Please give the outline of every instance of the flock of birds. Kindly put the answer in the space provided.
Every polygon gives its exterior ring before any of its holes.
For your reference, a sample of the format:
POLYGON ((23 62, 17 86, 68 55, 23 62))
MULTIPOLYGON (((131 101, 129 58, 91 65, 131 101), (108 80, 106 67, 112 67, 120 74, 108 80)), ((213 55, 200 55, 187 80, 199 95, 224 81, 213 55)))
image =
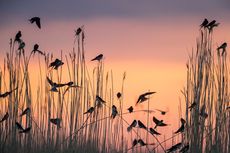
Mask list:
MULTIPOLYGON (((139 120, 133 120, 131 124, 127 128, 128 133, 135 127, 146 130, 148 132, 152 135, 157 136, 162 134, 157 131, 157 127, 164 127, 170 125, 163 122, 165 121, 156 118, 154 115, 152 120, 156 127, 147 128, 145 124, 139 120)), ((49 83, 51 92, 59 92, 58 88, 67 87, 65 93, 69 88, 73 87, 75 88, 79 88, 79 86, 73 84, 75 83, 71 81, 66 83, 57 83, 53 81, 47 76, 47 82, 49 83)), ((96 95, 94 107, 90 107, 86 112, 82 113, 91 115, 95 111, 96 107, 101 107, 106 104, 106 101, 102 99, 99 95, 96 95)), ((168 153, 179 150, 182 153, 186 153, 189 149, 189 143, 184 144, 181 142, 170 147, 167 151, 168 153)), ((219 24, 214 20, 210 22, 206 18, 199 27, 201 28, 208 29, 209 32, 212 32, 213 28, 218 26, 219 24)), ((18 42, 18 50, 24 52, 25 42, 21 38, 23 34, 19 30, 15 37, 14 42, 18 42)), ((138 105, 146 101, 151 97, 149 96, 157 92, 147 92, 140 95, 136 103, 138 105)), ((57 70, 61 66, 65 63, 58 58, 49 64, 49 68, 57 70)), ((31 127, 23 127, 20 123, 16 122, 15 124, 20 133, 28 133, 31 129, 31 127)), ((185 129, 186 122, 182 117, 180 120, 181 126, 173 133, 176 134, 183 133, 185 129)), ((141 139, 134 139, 132 143, 132 148, 139 144, 141 146, 151 145, 153 144, 148 144, 141 139)), ((48 120, 53 124, 57 126, 57 128, 61 128, 61 118, 52 118, 48 120)), ((31 24, 35 23, 40 30, 41 28, 41 22, 39 17, 34 17, 29 20, 31 24)), ((37 53, 41 55, 46 56, 46 54, 39 50, 39 45, 35 44, 31 53, 32 54, 37 53)), ((114 119, 118 115, 119 115, 117 107, 114 104, 112 107, 111 118, 114 119)), ((226 52, 227 43, 226 42, 217 48, 219 55, 221 50, 222 50, 221 56, 226 52)), ((0 93, 0 98, 5 98, 14 92, 17 88, 13 89, 4 93, 0 93)), ((206 118, 209 116, 205 111, 205 103, 201 108, 200 112, 200 116, 206 118)), ((32 110, 28 107, 18 116, 21 117, 26 116, 32 110)), ((103 53, 98 55, 90 61, 96 61, 100 62, 103 58, 103 53)), ((6 121, 9 117, 9 113, 7 111, 0 121, 0 123, 6 121)), ((78 28, 75 32, 76 36, 79 36, 83 32, 82 28, 78 28)), ((197 104, 194 101, 189 108, 191 112, 195 108, 197 104)), ((128 113, 133 113, 135 108, 131 105, 128 109, 128 113)), ((163 111, 158 109, 155 110, 159 111, 164 116, 168 111, 163 111)), ((116 96, 119 100, 122 96, 122 95, 119 91, 116 96)))

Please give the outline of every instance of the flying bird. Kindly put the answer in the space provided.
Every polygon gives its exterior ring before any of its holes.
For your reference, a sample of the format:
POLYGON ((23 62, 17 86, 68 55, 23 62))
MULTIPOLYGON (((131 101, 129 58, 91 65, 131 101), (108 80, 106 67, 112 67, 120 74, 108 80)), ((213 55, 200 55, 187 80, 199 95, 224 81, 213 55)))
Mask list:
POLYGON ((20 131, 18 132, 21 133, 28 133, 31 129, 31 127, 29 127, 20 131))
POLYGON ((147 92, 139 96, 138 101, 137 99, 136 105, 139 103, 141 103, 149 99, 150 98, 145 97, 147 96, 155 93, 157 92, 147 92))
POLYGON ((111 117, 114 119, 118 113, 117 109, 115 105, 113 105, 112 108, 112 112, 111 117))
POLYGON ((22 37, 21 31, 18 31, 18 32, 15 36, 14 42, 16 42, 20 43, 22 40, 21 39, 21 35, 22 37))
POLYGON ((134 109, 133 108, 131 105, 127 110, 130 112, 128 113, 132 113, 134 109))
POLYGON ((153 122, 156 124, 154 128, 155 130, 157 127, 158 126, 167 126, 169 124, 166 124, 162 121, 164 120, 159 120, 155 117, 153 115, 153 122))
POLYGON ((182 118, 181 119, 181 125, 179 129, 175 132, 173 133, 175 134, 184 132, 185 126, 186 121, 182 118))
POLYGON ((103 54, 99 54, 99 55, 92 59, 91 61, 96 61, 94 60, 101 61, 103 57, 103 54))
POLYGON ((90 107, 84 114, 89 114, 87 113, 91 114, 94 110, 95 108, 94 107, 90 107))
POLYGON ((152 135, 161 135, 161 133, 159 133, 155 130, 152 128, 150 128, 149 131, 152 135))
POLYGON ((147 127, 139 120, 138 119, 138 124, 139 128, 143 128, 143 129, 147 130, 147 127))
POLYGON ((55 125, 59 128, 61 128, 60 123, 61 125, 61 119, 59 118, 51 118, 50 121, 52 123, 55 125))
POLYGON ((160 115, 164 115, 168 112, 166 111, 160 110, 158 109, 154 109, 160 112, 162 114, 160 115))
POLYGON ((35 23, 40 30, 41 28, 41 26, 40 17, 33 17, 30 19, 29 20, 32 25, 35 21, 35 23))
POLYGON ((9 117, 9 113, 7 111, 6 113, 0 121, 0 123, 8 119, 9 117))
POLYGON ((173 152, 181 148, 182 144, 183 143, 178 143, 174 145, 170 148, 168 150, 167 148, 167 153, 173 152))
POLYGON ((44 56, 45 56, 45 53, 41 52, 43 51, 38 50, 39 46, 38 44, 35 44, 31 53, 32 54, 34 55, 36 52, 44 56))
POLYGON ((8 91, 4 93, 0 93, 0 98, 4 98, 10 95, 13 91, 17 90, 17 88, 14 89, 10 91, 8 91))
POLYGON ((137 123, 136 119, 135 121, 134 119, 133 122, 128 126, 127 131, 130 132, 134 126, 135 128, 137 124, 137 123))
POLYGON ((117 98, 120 99, 122 95, 119 91, 117 94, 117 98))
POLYGON ((200 28, 204 28, 203 27, 205 28, 208 24, 209 23, 207 19, 205 18, 200 26, 200 28))
POLYGON ((15 125, 16 123, 16 128, 19 130, 23 131, 24 129, 20 123, 16 122, 15 125))
POLYGON ((28 114, 30 112, 30 108, 28 106, 22 113, 20 116, 21 117, 24 115, 28 114))
POLYGON ((216 20, 211 21, 206 27, 209 29, 209 32, 212 32, 213 28, 218 26, 220 23, 216 23, 216 20))
POLYGON ((185 145, 185 146, 181 148, 179 152, 184 153, 186 153, 189 149, 189 144, 185 145))
POLYGON ((55 59, 55 61, 51 62, 49 66, 50 67, 54 68, 55 70, 59 69, 57 68, 61 66, 64 64, 60 59, 55 59))

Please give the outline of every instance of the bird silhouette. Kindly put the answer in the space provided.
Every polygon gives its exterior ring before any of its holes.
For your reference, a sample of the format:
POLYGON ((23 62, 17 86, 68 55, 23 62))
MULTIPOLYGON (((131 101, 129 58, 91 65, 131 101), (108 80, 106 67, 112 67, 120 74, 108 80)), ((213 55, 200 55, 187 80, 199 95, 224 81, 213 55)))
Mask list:
POLYGON ((119 91, 117 94, 117 98, 120 99, 122 95, 119 91))
POLYGON ((154 128, 155 129, 159 126, 167 126, 168 124, 163 123, 163 120, 159 120, 155 117, 153 115, 153 122, 156 124, 154 128))
POLYGON ((154 109, 158 111, 163 115, 164 115, 168 112, 166 111, 160 110, 158 109, 154 109))
POLYGON ((182 118, 181 119, 181 125, 177 131, 173 133, 175 134, 184 132, 185 126, 186 121, 182 118))
POLYGON ((178 143, 174 145, 168 149, 167 148, 167 153, 173 152, 181 148, 182 144, 183 143, 178 143))
POLYGON ((30 108, 28 107, 21 113, 20 117, 22 117, 24 115, 28 114, 30 112, 30 108))
POLYGON ((78 35, 82 32, 82 28, 80 26, 75 32, 76 36, 80 36, 78 35))
POLYGON ((29 127, 20 131, 18 132, 21 133, 28 133, 31 129, 31 127, 29 127))
POLYGON ((130 132, 134 126, 135 128, 137 124, 137 123, 136 119, 135 121, 134 119, 133 122, 128 126, 127 131, 130 132))
POLYGON ((96 101, 95 99, 96 106, 100 107, 103 106, 101 105, 106 103, 100 96, 96 95, 96 101))
POLYGON ((216 23, 216 20, 211 21, 206 27, 209 29, 209 32, 212 32, 214 27, 216 27, 221 23, 216 23))
POLYGON ((19 44, 18 50, 20 50, 18 51, 24 50, 25 44, 25 42, 21 41, 19 44))
POLYGON ((186 153, 189 149, 189 144, 185 145, 185 146, 181 148, 179 152, 182 153, 186 153))
POLYGON ((222 45, 217 48, 218 54, 219 56, 220 54, 220 50, 222 50, 221 56, 222 55, 223 56, 226 51, 227 43, 225 41, 222 45))
POLYGON ((21 131, 25 130, 24 129, 20 123, 16 122, 15 125, 16 123, 16 128, 21 131))
POLYGON ((137 139, 134 139, 132 143, 132 147, 136 146, 138 143, 137 139))
POLYGON ((54 82, 50 79, 47 77, 47 80, 51 87, 50 91, 57 92, 58 92, 57 88, 59 88, 63 87, 67 85, 66 83, 61 83, 57 84, 59 83, 54 82))
POLYGON ((203 27, 205 28, 208 24, 209 23, 207 19, 205 18, 200 26, 200 28, 204 28, 203 27))
POLYGON ((20 44, 22 40, 21 39, 22 36, 21 31, 18 31, 18 32, 15 36, 14 42, 18 42, 20 44))
POLYGON ((4 93, 0 93, 0 98, 4 98, 10 95, 13 91, 17 90, 17 88, 14 89, 10 91, 8 91, 4 93))
POLYGON ((87 113, 91 114, 95 109, 94 107, 90 107, 84 114, 89 114, 87 113))
POLYGON ((149 131, 152 135, 161 135, 161 133, 159 133, 155 130, 152 128, 150 128, 149 131))
POLYGON ((147 130, 147 127, 139 120, 138 119, 138 124, 139 128, 143 128, 143 129, 147 130))
POLYGON ((130 112, 128 113, 132 113, 134 109, 133 108, 131 105, 127 110, 130 112))
POLYGON ((35 23, 40 30, 41 28, 41 24, 40 17, 33 17, 30 19, 29 20, 32 25, 35 21, 35 23))
POLYGON ((111 117, 114 119, 118 113, 117 109, 115 105, 113 105, 112 108, 112 112, 111 117))
POLYGON ((59 118, 52 118, 51 117, 50 122, 55 125, 59 128, 61 128, 60 123, 61 125, 61 119, 59 118))
POLYGON ((99 54, 99 55, 92 59, 91 61, 96 61, 94 60, 101 61, 103 57, 103 54, 99 54))
POLYGON ((139 139, 138 142, 141 146, 143 146, 148 145, 141 139, 139 139))
POLYGON ((7 111, 6 113, 0 121, 0 123, 7 120, 9 117, 9 113, 7 111))
POLYGON ((197 103, 195 102, 194 102, 188 107, 190 110, 190 111, 196 107, 197 103))
POLYGON ((51 62, 49 66, 50 69, 50 67, 55 69, 55 70, 59 69, 57 68, 61 66, 64 64, 60 59, 55 59, 55 61, 51 62))
POLYGON ((39 46, 38 44, 35 44, 31 53, 32 54, 34 55, 36 52, 44 56, 45 56, 45 53, 41 52, 43 51, 38 50, 39 46))
POLYGON ((157 92, 147 92, 139 96, 138 101, 137 99, 136 105, 139 103, 141 103, 149 99, 145 96, 147 96, 155 93, 157 92))

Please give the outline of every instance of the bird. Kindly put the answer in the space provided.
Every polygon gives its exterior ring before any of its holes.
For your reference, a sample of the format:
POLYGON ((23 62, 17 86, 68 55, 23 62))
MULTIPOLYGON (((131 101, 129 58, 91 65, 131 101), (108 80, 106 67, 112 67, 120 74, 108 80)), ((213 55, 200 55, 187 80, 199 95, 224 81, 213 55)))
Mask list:
POLYGON ((16 124, 17 129, 23 131, 24 129, 20 123, 16 122, 15 124, 16 124))
POLYGON ((21 41, 18 48, 19 52, 21 50, 24 50, 25 44, 25 42, 21 41))
POLYGON ((147 96, 155 93, 157 92, 147 92, 145 93, 140 95, 136 103, 136 105, 139 103, 141 103, 149 99, 150 98, 145 97, 147 96))
POLYGON ((43 51, 38 50, 39 46, 38 44, 35 44, 31 53, 31 54, 35 54, 37 52, 42 55, 45 56, 45 53, 41 52, 43 51))
POLYGON ((207 19, 205 18, 200 26, 200 28, 204 28, 203 27, 205 28, 208 24, 209 23, 207 19))
POLYGON ((207 24, 206 23, 206 27, 209 27, 214 25, 215 23, 216 25, 216 20, 213 20, 207 24))
POLYGON ((185 126, 186 121, 182 118, 181 119, 181 125, 179 129, 175 132, 173 133, 175 134, 184 132, 185 126))
POLYGON ((40 17, 31 17, 33 18, 29 19, 30 23, 33 24, 35 22, 38 28, 41 29, 41 24, 40 17))
POLYGON ((194 108, 195 108, 197 104, 198 103, 194 102, 188 107, 190 110, 190 111, 194 108))
POLYGON ((31 129, 31 127, 29 127, 20 131, 18 132, 21 133, 28 133, 31 129))
POLYGON ((21 38, 22 34, 21 31, 18 31, 16 35, 15 36, 14 42, 16 42, 20 43, 22 41, 21 38))
POLYGON ((205 108, 205 104, 203 104, 200 110, 200 111, 199 115, 204 118, 207 118, 208 116, 209 115, 205 112, 206 106, 205 108))
POLYGON ((128 113, 132 113, 134 109, 133 108, 131 105, 127 110, 130 112, 128 113))
POLYGON ((149 128, 149 132, 153 135, 161 135, 161 133, 159 133, 155 130, 153 128, 149 128))
POLYGON ((54 82, 50 79, 47 77, 47 80, 51 87, 50 91, 57 92, 58 92, 57 88, 63 87, 67 85, 68 84, 64 84, 60 83, 59 84, 55 82, 54 82))
POLYGON ((61 125, 61 119, 59 118, 51 118, 50 121, 52 123, 55 125, 59 128, 61 128, 60 123, 61 125))
POLYGON ((222 52, 221 55, 223 56, 226 51, 227 43, 225 41, 222 45, 217 48, 218 54, 219 55, 220 55, 220 51, 222 48, 222 52))
POLYGON ((103 54, 99 54, 99 55, 92 59, 91 61, 96 61, 94 60, 101 61, 103 57, 103 54))
POLYGON ((133 122, 128 126, 127 130, 128 132, 132 130, 133 127, 136 127, 137 123, 136 119, 135 121, 134 119, 133 122))
POLYGON ((76 30, 75 31, 75 35, 78 36, 80 36, 78 35, 82 32, 82 28, 80 27, 76 30))
POLYGON ((96 95, 96 101, 95 102, 97 106, 101 107, 102 105, 102 104, 106 103, 100 96, 96 95))
POLYGON ((220 23, 216 23, 216 20, 211 21, 208 25, 207 23, 206 27, 209 29, 209 33, 212 32, 213 28, 218 26, 220 23))
POLYGON ((28 106, 22 113, 20 116, 21 118, 24 114, 25 115, 30 112, 30 108, 28 106))
POLYGON ((54 68, 55 70, 59 69, 57 68, 61 66, 64 64, 61 60, 56 58, 55 61, 51 62, 49 66, 50 67, 54 68))
POLYGON ((122 95, 119 91, 117 94, 117 98, 120 99, 122 95))
POLYGON ((132 143, 132 147, 136 146, 138 143, 137 139, 134 139, 132 143))
POLYGON ((114 119, 118 113, 117 108, 114 104, 112 107, 112 112, 111 117, 114 119))
POLYGON ((142 146, 148 145, 141 139, 140 138, 137 142, 142 146))
POLYGON ((9 117, 9 113, 7 111, 6 113, 0 121, 0 123, 8 119, 9 117))
POLYGON ((147 127, 139 120, 138 119, 138 124, 139 128, 143 128, 143 129, 147 130, 147 127))
POLYGON ((182 144, 183 143, 178 143, 174 145, 168 149, 167 148, 167 153, 173 152, 181 148, 182 144))
POLYGON ((189 149, 189 144, 185 145, 185 146, 181 148, 179 152, 184 153, 186 153, 189 149))
POLYGON ((168 124, 163 123, 163 120, 159 120, 155 117, 153 115, 153 122, 156 124, 154 128, 155 130, 157 127, 158 126, 167 126, 168 124))
POLYGON ((86 114, 90 113, 91 114, 94 110, 95 108, 94 107, 90 107, 84 114, 86 114))
POLYGON ((10 91, 8 91, 4 93, 0 93, 0 98, 4 98, 10 95, 13 91, 17 90, 17 88, 14 89, 10 91))
POLYGON ((163 115, 164 115, 168 112, 167 111, 163 111, 158 109, 154 109, 158 111, 163 115))

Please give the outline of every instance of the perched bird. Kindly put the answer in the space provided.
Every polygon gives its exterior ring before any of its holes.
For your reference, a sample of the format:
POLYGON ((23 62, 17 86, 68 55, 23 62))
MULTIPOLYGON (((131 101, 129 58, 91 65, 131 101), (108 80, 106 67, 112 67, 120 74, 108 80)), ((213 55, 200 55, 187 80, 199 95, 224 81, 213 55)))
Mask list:
POLYGON ((80 27, 75 31, 75 35, 78 36, 79 36, 79 35, 82 31, 81 27, 80 27))
POLYGON ((22 40, 21 39, 21 35, 22 37, 21 31, 18 31, 18 32, 15 36, 14 42, 16 42, 20 43, 22 40))
POLYGON ((147 96, 155 93, 157 92, 147 92, 139 96, 138 101, 137 99, 136 105, 139 103, 141 103, 149 99, 145 96, 147 96))
POLYGON ((148 145, 141 139, 139 139, 138 142, 141 146, 143 146, 148 145))
POLYGON ((50 122, 54 124, 59 128, 61 128, 60 123, 61 125, 61 119, 59 118, 54 118, 50 119, 50 122))
POLYGON ((209 23, 207 19, 205 18, 200 26, 200 28, 204 28, 203 27, 205 28, 208 24, 209 23))
POLYGON ((96 95, 96 101, 95 102, 97 106, 101 107, 102 105, 102 104, 106 103, 100 96, 96 95))
POLYGON ((0 121, 0 123, 8 119, 9 117, 9 116, 8 112, 7 112, 0 121))
POLYGON ((45 53, 41 52, 43 51, 38 50, 39 46, 38 44, 35 44, 31 53, 31 54, 35 54, 36 52, 44 56, 45 56, 45 53))
POLYGON ((41 29, 41 26, 40 17, 31 17, 33 18, 29 19, 30 23, 33 24, 35 22, 38 28, 41 29))
POLYGON ((90 113, 91 114, 94 110, 95 108, 94 107, 90 107, 84 114, 86 114, 90 113))
POLYGON ((18 132, 21 133, 28 133, 31 129, 31 127, 29 127, 20 131, 18 132))
POLYGON ((164 115, 168 112, 167 111, 163 111, 158 109, 154 109, 158 111, 163 115, 164 115))
POLYGON ((50 67, 54 68, 55 70, 59 69, 57 68, 61 66, 64 64, 61 60, 57 59, 54 60, 56 61, 51 62, 49 66, 50 67))
POLYGON ((167 148, 167 153, 173 152, 181 148, 182 144, 183 143, 178 143, 174 145, 170 148, 168 150, 167 148))
POLYGON ((159 133, 155 130, 152 128, 149 129, 149 130, 152 135, 161 135, 161 133, 159 133))
POLYGON ((114 119, 118 113, 117 109, 115 105, 113 105, 112 108, 112 112, 111 117, 114 119))
POLYGON ((127 131, 130 132, 134 126, 135 128, 137 124, 137 123, 136 119, 135 121, 134 119, 133 122, 128 126, 127 131))
POLYGON ((0 98, 4 98, 10 95, 13 91, 17 90, 17 88, 14 89, 10 91, 8 91, 4 93, 0 93, 0 98))
POLYGON ((189 149, 189 144, 185 145, 185 146, 181 148, 179 152, 184 153, 186 153, 189 149))
POLYGON ((19 44, 18 50, 21 51, 19 50, 24 50, 25 44, 25 42, 21 41, 19 44))
POLYGON ((20 123, 16 122, 15 124, 16 124, 17 129, 23 131, 24 129, 20 123))
POLYGON ((117 98, 120 99, 122 95, 119 91, 117 94, 117 98))
POLYGON ((133 108, 131 105, 127 110, 130 112, 128 113, 132 113, 134 109, 133 108))
POLYGON ((222 52, 221 55, 223 56, 226 51, 227 43, 225 41, 222 45, 217 48, 218 54, 219 55, 220 55, 220 51, 222 48, 222 52))
POLYGON ((95 60, 99 61, 103 58, 103 54, 99 54, 99 55, 92 59, 91 61, 95 61, 95 60))
POLYGON ((188 107, 190 110, 190 111, 194 108, 195 108, 197 104, 198 103, 194 102, 188 107))
POLYGON ((208 116, 209 115, 205 112, 206 106, 205 108, 205 104, 203 104, 200 110, 200 111, 199 115, 204 118, 207 118, 208 116))
POLYGON ((136 146, 138 143, 137 139, 134 139, 132 143, 132 147, 136 146))
POLYGON ((216 20, 212 20, 211 22, 206 25, 206 27, 209 27, 214 25, 215 23, 216 25, 216 20))
POLYGON ((185 126, 186 121, 182 118, 181 119, 181 125, 179 129, 175 132, 173 133, 175 134, 184 132, 185 126))
POLYGON ((163 120, 159 120, 155 117, 153 115, 153 122, 156 124, 154 128, 155 130, 157 127, 158 126, 167 126, 168 124, 163 123, 163 120))
POLYGON ((139 128, 143 128, 143 129, 147 130, 147 127, 139 120, 138 119, 138 124, 139 128))
POLYGON ((221 23, 216 23, 216 20, 211 21, 206 27, 209 29, 209 32, 212 32, 214 27, 216 27, 221 23))
POLYGON ((20 116, 21 117, 24 115, 28 114, 30 112, 30 108, 28 106, 22 113, 20 116))

